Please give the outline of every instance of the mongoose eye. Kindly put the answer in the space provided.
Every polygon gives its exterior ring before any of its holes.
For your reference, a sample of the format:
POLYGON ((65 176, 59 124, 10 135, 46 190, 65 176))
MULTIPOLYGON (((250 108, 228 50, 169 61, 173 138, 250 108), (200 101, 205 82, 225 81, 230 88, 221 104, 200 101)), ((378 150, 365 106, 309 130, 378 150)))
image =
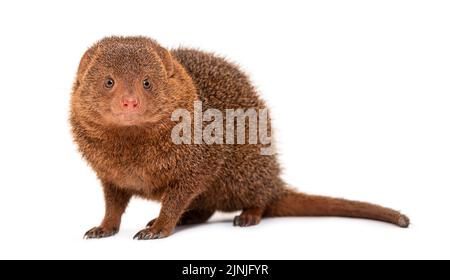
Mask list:
POLYGON ((105 87, 110 89, 111 88, 113 87, 115 82, 114 81, 113 79, 109 78, 108 77, 105 81, 105 87))
POLYGON ((151 84, 149 80, 147 79, 146 78, 143 82, 143 87, 144 89, 149 90, 151 88, 151 84))

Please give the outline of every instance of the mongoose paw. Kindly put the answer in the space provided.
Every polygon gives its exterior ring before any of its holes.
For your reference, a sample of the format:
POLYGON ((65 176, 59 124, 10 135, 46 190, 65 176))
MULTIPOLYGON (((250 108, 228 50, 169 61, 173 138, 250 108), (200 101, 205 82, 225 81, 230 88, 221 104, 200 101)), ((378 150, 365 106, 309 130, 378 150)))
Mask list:
POLYGON ((97 239, 109 237, 115 235, 118 231, 118 229, 114 228, 110 229, 106 229, 102 227, 94 227, 85 233, 84 238, 85 239, 97 239))
POLYGON ((170 233, 171 232, 160 229, 157 229, 150 226, 138 232, 133 238, 135 240, 144 240, 159 239, 164 238, 170 235, 170 233))
POLYGON ((256 225, 260 223, 261 219, 261 217, 256 215, 242 214, 240 215, 235 217, 233 223, 234 226, 247 227, 256 225))

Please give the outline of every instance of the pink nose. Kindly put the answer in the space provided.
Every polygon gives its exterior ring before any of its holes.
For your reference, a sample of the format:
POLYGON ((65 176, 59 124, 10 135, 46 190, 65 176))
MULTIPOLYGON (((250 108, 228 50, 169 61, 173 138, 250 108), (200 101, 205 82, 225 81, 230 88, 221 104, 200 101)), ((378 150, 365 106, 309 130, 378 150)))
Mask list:
POLYGON ((131 110, 136 109, 139 107, 139 100, 135 97, 123 97, 122 100, 122 105, 123 109, 131 110))

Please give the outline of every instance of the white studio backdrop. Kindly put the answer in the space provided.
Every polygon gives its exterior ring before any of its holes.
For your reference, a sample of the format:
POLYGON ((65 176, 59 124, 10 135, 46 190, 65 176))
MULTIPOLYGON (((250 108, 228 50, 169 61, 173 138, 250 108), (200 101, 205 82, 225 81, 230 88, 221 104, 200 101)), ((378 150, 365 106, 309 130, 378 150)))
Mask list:
POLYGON ((0 114, 1 135, 0 140, 0 258, 47 258, 242 259, 449 258, 450 214, 450 147, 450 3, 446 1, 120 1, 19 1, 0 2, 0 91, 2 103, 0 114), (257 227, 243 229, 231 227, 232 214, 218 214, 207 224, 182 229, 167 239, 144 242, 133 241, 131 237, 159 212, 159 204, 135 199, 125 213, 121 232, 113 238, 95 241, 81 240, 85 231, 100 222, 103 214, 102 192, 94 173, 81 158, 72 142, 67 119, 71 87, 79 60, 86 49, 98 39, 112 34, 151 36, 167 47, 190 46, 222 54, 241 65, 248 72, 272 110, 285 181, 305 192, 369 201, 399 209, 410 216, 413 225, 406 230, 378 222, 335 218, 284 218, 265 220, 257 227))

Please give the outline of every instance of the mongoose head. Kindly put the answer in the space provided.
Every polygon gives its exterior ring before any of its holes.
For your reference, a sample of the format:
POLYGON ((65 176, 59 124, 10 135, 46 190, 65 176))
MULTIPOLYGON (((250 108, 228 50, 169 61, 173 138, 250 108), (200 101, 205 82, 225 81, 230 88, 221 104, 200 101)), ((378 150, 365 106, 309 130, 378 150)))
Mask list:
POLYGON ((179 97, 172 86, 175 73, 174 63, 169 52, 154 41, 144 37, 108 37, 98 42, 86 51, 80 62, 72 97, 75 108, 84 119, 107 126, 125 126, 148 125, 155 123, 168 116, 177 104, 179 97))

